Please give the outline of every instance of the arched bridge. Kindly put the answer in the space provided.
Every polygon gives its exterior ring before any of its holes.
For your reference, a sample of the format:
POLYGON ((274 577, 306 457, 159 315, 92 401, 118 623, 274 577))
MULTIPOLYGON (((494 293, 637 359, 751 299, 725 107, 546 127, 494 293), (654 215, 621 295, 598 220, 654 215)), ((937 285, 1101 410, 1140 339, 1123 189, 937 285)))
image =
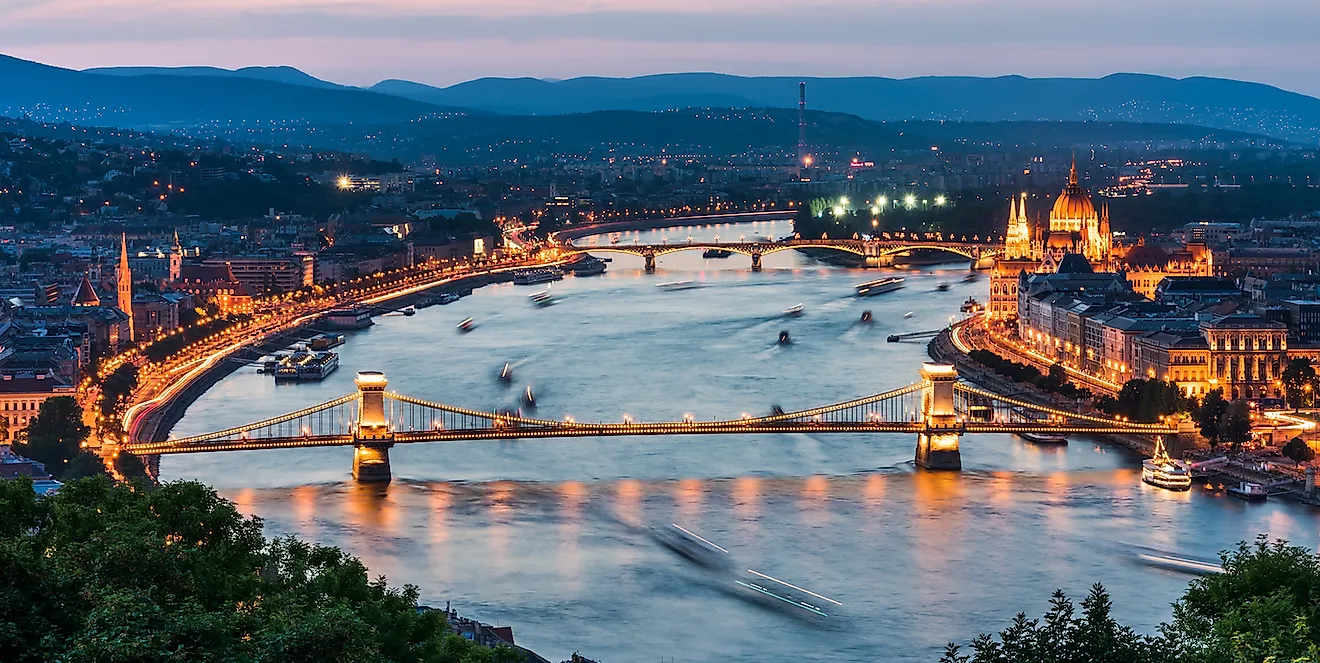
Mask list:
POLYGON ((928 469, 961 469, 959 438, 967 433, 1117 433, 1161 436, 1176 434, 1176 429, 1162 424, 1137 423, 1054 409, 995 394, 958 381, 955 367, 942 364, 924 364, 919 383, 847 402, 764 416, 712 421, 640 422, 627 419, 619 423, 540 419, 509 412, 479 411, 418 399, 387 391, 387 379, 379 372, 359 372, 355 381, 359 391, 328 402, 258 422, 201 435, 157 441, 129 441, 121 450, 142 456, 223 451, 350 445, 354 447, 353 477, 361 481, 390 481, 389 450, 395 444, 451 441, 581 437, 806 433, 911 433, 917 435, 916 463, 928 469))
POLYGON ((860 239, 818 240, 793 239, 781 241, 731 242, 707 241, 667 244, 609 244, 578 246, 570 242, 564 245, 564 250, 576 253, 619 253, 644 257, 646 271, 654 271, 658 256, 690 250, 725 251, 751 257, 753 271, 760 271, 762 256, 782 251, 800 249, 827 249, 851 254, 864 258, 868 266, 891 266, 895 257, 914 250, 928 250, 945 252, 967 258, 978 269, 988 268, 1003 250, 1003 245, 986 242, 949 241, 914 239, 887 239, 865 240, 860 239))

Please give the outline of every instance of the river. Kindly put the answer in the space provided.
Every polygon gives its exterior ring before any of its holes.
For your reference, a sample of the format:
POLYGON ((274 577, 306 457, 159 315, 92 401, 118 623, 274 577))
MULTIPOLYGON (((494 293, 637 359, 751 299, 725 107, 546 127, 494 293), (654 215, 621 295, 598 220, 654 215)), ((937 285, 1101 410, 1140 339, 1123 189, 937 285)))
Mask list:
MULTIPOLYGON (((1064 449, 1043 449, 1009 436, 965 436, 962 473, 932 473, 914 469, 912 435, 810 435, 541 440, 397 446, 391 453, 395 481, 387 487, 354 485, 349 448, 214 453, 163 457, 163 477, 199 479, 266 521, 267 535, 286 533, 346 549, 394 584, 415 583, 426 604, 452 603, 464 615, 514 628, 518 643, 557 661, 575 651, 603 661, 936 661, 944 644, 1007 626, 1016 612, 1043 613, 1056 587, 1079 600, 1093 582, 1103 582, 1113 595, 1117 618, 1145 632, 1166 618, 1190 578, 1138 564, 1126 546, 1135 544, 1205 556, 1261 533, 1317 547, 1317 513, 1289 503, 1248 504, 1222 497, 1162 491, 1139 483, 1138 459, 1126 450, 1076 438, 1064 449), (810 622, 744 600, 647 537, 644 528, 678 522, 731 550, 741 563, 839 600, 843 605, 827 623, 810 622)), ((970 294, 985 301, 986 281, 961 283, 966 264, 908 272, 904 290, 863 300, 852 297, 852 285, 880 273, 825 266, 792 251, 766 256, 764 272, 752 273, 746 256, 704 260, 696 251, 660 257, 658 273, 643 274, 641 258, 617 255, 605 275, 554 282, 555 306, 530 307, 530 288, 506 284, 483 288, 458 303, 382 318, 341 346, 341 369, 320 384, 277 385, 248 367, 227 377, 193 404, 174 430, 180 436, 220 429, 309 406, 350 392, 356 370, 385 371, 392 390, 429 400, 486 410, 515 405, 523 385, 535 385, 539 417, 619 421, 626 414, 641 420, 713 419, 842 401, 913 383, 925 355, 924 342, 886 344, 886 335, 941 327, 970 294), (691 279, 707 287, 664 292, 653 284, 691 279), (515 366, 512 388, 494 379, 505 360, 515 366), (471 315, 478 329, 460 336, 454 325, 471 315), (806 315, 789 320, 782 311, 802 302, 806 315), (874 325, 858 324, 863 309, 874 311, 874 325), (776 345, 780 330, 791 332, 792 345, 776 345)), ((622 242, 765 235, 779 237, 792 231, 786 222, 625 233, 622 242)))

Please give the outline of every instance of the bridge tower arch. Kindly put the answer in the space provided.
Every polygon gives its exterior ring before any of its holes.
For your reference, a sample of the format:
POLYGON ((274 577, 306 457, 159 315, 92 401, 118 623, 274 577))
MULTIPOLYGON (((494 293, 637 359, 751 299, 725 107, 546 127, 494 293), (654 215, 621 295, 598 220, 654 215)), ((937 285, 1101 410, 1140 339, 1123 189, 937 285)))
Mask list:
POLYGON ((924 363, 919 373, 924 380, 922 415, 924 429, 918 436, 915 461, 919 467, 935 470, 961 470, 961 460, 959 442, 964 428, 955 410, 954 389, 958 376, 955 366, 947 364, 924 363))
POLYGON ((384 394, 388 381, 383 373, 375 371, 363 371, 356 374, 355 383, 358 390, 359 402, 357 422, 353 429, 353 439, 354 453, 352 474, 354 479, 360 482, 390 482, 391 476, 389 449, 394 445, 394 431, 385 417, 384 394))

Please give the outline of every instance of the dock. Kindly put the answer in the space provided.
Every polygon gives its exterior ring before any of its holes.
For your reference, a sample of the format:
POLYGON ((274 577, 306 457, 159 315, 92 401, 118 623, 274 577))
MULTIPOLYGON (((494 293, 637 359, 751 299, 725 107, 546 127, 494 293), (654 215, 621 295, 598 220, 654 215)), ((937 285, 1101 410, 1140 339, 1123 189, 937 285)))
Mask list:
POLYGON ((930 339, 936 337, 945 330, 943 329, 932 330, 889 335, 887 338, 887 342, 893 343, 911 340, 930 339))

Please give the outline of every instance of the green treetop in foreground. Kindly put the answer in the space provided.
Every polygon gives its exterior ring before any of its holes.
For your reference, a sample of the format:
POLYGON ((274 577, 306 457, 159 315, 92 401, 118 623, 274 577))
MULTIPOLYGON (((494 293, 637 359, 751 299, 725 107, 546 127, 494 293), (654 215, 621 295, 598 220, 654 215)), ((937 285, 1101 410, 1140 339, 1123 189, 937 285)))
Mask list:
POLYGON ((416 587, 390 588, 382 577, 371 581, 362 563, 335 548, 311 545, 289 537, 266 541, 259 518, 246 518, 208 487, 192 482, 169 483, 152 490, 91 478, 70 483, 53 495, 38 501, 27 479, 0 482, 0 662, 19 663, 43 661, 115 663, 157 662, 380 662, 499 663, 523 660, 513 649, 486 649, 447 631, 442 611, 418 611, 416 587))
POLYGON ((961 653, 961 648, 951 643, 940 663, 1320 663, 1320 558, 1305 549, 1281 542, 1268 542, 1263 535, 1253 544, 1240 543, 1237 549, 1222 554, 1224 573, 1195 579, 1174 606, 1172 622, 1161 625, 1159 636, 1142 636, 1117 623, 1110 614, 1110 598, 1100 584, 1093 587, 1078 616, 1071 602, 1060 592, 1055 593, 1048 614, 1036 621, 1019 614, 1012 625, 997 636, 981 635, 971 643, 971 654, 961 653))

